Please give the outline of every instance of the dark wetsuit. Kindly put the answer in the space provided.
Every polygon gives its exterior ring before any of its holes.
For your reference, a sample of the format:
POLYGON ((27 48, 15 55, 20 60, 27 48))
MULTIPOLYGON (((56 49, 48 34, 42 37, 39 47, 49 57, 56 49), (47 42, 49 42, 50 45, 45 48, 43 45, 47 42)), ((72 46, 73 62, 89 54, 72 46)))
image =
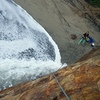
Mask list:
POLYGON ((83 36, 83 38, 87 39, 85 38, 89 36, 89 34, 85 33, 84 33, 83 36))

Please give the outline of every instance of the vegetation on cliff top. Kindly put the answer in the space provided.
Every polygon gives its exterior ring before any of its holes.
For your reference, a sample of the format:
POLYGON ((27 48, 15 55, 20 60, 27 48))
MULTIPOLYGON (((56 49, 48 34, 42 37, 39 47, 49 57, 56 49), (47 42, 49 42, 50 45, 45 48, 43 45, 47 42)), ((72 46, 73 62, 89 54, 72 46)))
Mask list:
POLYGON ((93 6, 96 7, 100 7, 100 0, 84 0, 93 6))

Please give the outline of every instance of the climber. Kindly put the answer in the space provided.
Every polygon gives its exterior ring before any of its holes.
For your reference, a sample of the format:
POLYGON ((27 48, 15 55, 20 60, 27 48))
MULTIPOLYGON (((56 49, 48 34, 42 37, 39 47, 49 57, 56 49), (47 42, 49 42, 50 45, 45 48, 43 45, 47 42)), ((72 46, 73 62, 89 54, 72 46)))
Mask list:
POLYGON ((78 44, 82 44, 81 43, 83 44, 88 40, 89 32, 88 30, 87 32, 83 34, 81 39, 79 40, 78 44))
POLYGON ((88 39, 90 39, 85 41, 92 44, 90 45, 93 47, 96 45, 94 43, 95 41, 92 37, 88 36, 88 39))

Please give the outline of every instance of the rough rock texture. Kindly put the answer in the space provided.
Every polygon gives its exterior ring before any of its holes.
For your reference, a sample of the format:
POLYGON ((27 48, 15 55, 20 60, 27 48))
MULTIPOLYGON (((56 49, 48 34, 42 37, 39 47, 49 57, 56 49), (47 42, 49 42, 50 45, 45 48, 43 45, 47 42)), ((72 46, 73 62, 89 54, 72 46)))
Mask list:
MULTIPOLYGON (((73 10, 77 11, 77 13, 80 14, 78 15, 82 17, 82 16, 88 19, 98 26, 100 31, 100 16, 99 18, 100 14, 100 8, 93 7, 86 2, 84 1, 86 0, 68 0, 71 1, 70 2, 73 6, 73 10), (77 9, 78 10, 76 10, 76 9, 77 9)), ((67 0, 63 0, 66 1, 64 2, 69 1, 67 0)))
POLYGON ((22 7, 38 22, 43 26, 56 43, 58 45, 61 55, 62 64, 63 63, 65 63, 70 64, 75 62, 85 54, 89 52, 91 49, 91 48, 90 44, 80 45, 78 45, 78 41, 80 40, 82 34, 88 31, 90 32, 90 36, 94 37, 95 41, 96 39, 96 44, 99 43, 100 43, 100 32, 98 26, 99 28, 99 19, 96 18, 97 15, 96 14, 100 13, 100 8, 94 8, 88 4, 83 0, 13 0, 17 3, 22 7), (71 39, 71 34, 74 34, 78 37, 75 40, 71 39))
MULTIPOLYGON (((78 62, 75 64, 73 64, 60 70, 55 73, 54 73, 59 81, 61 85, 71 100, 100 100, 100 48, 97 49, 92 51, 88 54, 78 62), (88 59, 87 56, 87 55, 88 55, 88 59)), ((9 88, 0 92, 0 100, 67 100, 65 96, 58 85, 53 75, 54 74, 50 74, 50 75, 40 78, 34 81, 26 82, 28 83, 23 83, 11 88, 9 88)))

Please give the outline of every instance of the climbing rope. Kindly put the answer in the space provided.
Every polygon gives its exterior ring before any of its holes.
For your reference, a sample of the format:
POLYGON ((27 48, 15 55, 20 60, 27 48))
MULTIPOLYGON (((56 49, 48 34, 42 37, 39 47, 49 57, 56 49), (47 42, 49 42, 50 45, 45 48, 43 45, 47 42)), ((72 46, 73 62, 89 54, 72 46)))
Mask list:
MULTIPOLYGON (((67 100, 71 100, 70 99, 67 94, 64 90, 57 78, 54 73, 51 73, 50 70, 46 69, 52 74, 53 74, 54 77, 60 88, 64 94, 67 99, 67 100)), ((62 66, 56 71, 56 72, 60 69, 61 69, 62 66)))
POLYGON ((62 87, 57 78, 54 73, 53 75, 56 80, 56 81, 58 84, 60 88, 64 94, 66 96, 67 100, 71 100, 70 99, 62 87))

